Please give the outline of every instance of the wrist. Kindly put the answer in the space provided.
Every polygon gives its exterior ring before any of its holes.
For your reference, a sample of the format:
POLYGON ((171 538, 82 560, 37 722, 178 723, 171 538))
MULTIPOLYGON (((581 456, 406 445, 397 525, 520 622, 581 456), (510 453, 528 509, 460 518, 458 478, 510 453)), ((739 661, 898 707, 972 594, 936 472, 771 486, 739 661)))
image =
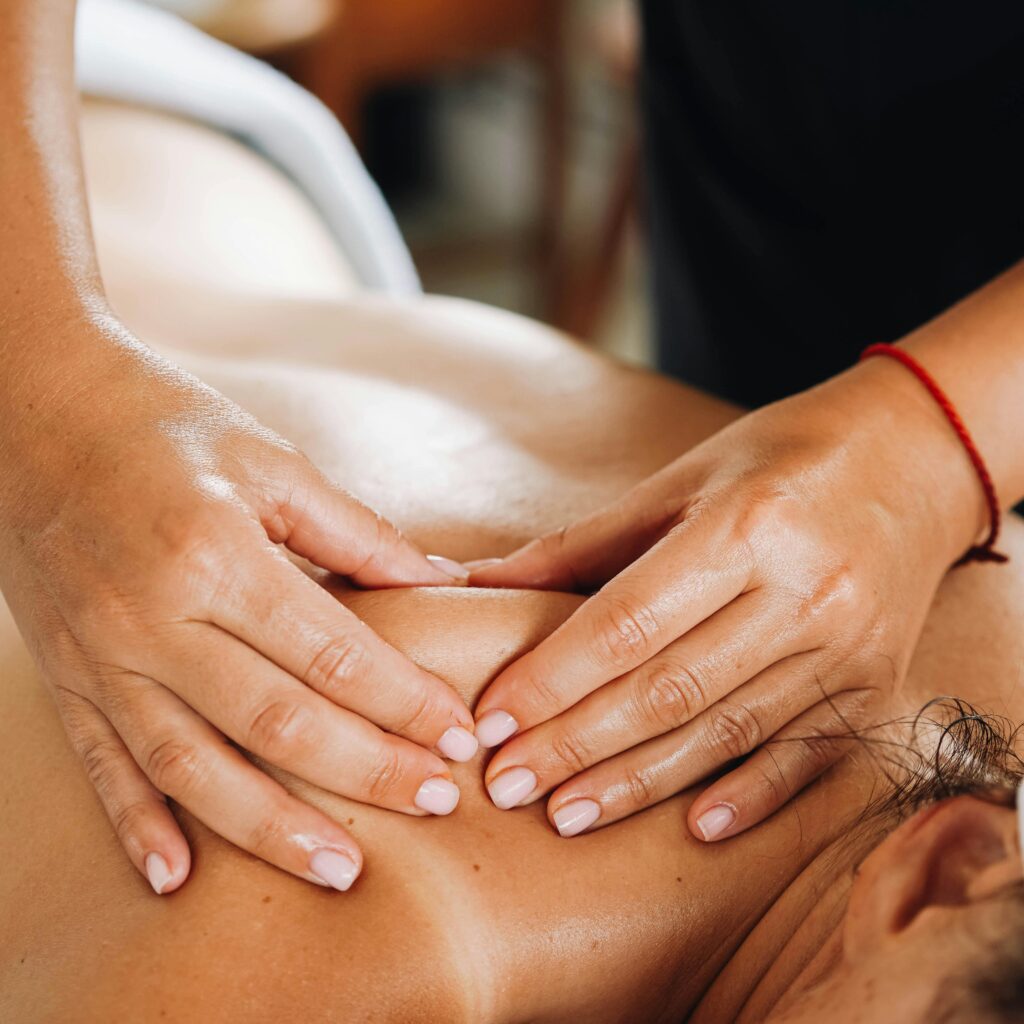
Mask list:
POLYGON ((939 404, 912 372, 892 359, 874 358, 857 365, 835 379, 843 385, 844 399, 852 415, 865 424, 887 488, 897 498, 906 515, 916 519, 924 546, 951 566, 989 530, 989 512, 985 495, 967 450, 939 404))
POLYGON ((61 317, 55 313, 44 322, 34 321, 31 330, 13 331, 4 323, 0 351, 7 370, 0 392, 0 525, 29 513, 33 495, 72 488, 73 472, 86 456, 91 440, 100 431, 109 431, 111 412, 121 404, 109 386, 139 361, 138 343, 127 344, 130 335, 123 329, 80 312, 61 317))

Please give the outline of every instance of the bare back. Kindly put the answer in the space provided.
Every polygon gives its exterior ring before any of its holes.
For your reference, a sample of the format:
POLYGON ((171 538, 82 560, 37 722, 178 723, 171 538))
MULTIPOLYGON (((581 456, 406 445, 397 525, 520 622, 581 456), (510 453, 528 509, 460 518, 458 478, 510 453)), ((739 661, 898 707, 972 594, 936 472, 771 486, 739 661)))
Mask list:
MULTIPOLYGON (((0 908, 0 1019, 106 1021, 131 1012, 131 1020, 620 1021, 681 1019, 775 903, 800 893, 800 872, 846 827, 874 780, 857 761, 848 762, 763 826, 719 846, 702 847, 685 830, 686 793, 610 828, 568 841, 553 834, 539 805, 508 812, 497 811, 483 792, 481 760, 452 767, 464 799, 451 818, 412 819, 355 804, 280 776, 287 785, 349 825, 367 853, 364 875, 348 895, 320 891, 234 849, 182 814, 194 854, 194 875, 179 893, 157 900, 128 864, 64 736, 7 613, 0 616, 0 908)), ((463 559, 495 554, 608 500, 728 421, 734 411, 661 378, 612 366, 527 321, 461 303, 433 300, 399 306, 359 296, 305 299, 222 293, 202 282, 149 282, 145 292, 119 285, 108 263, 107 283, 129 326, 303 448, 327 472, 393 519, 423 547, 463 559)), ((500 668, 560 624, 581 599, 562 594, 411 590, 338 594, 378 632, 472 701, 500 668)), ((1024 588, 1018 572, 982 567, 952 575, 943 586, 914 663, 905 701, 908 711, 947 690, 1023 719, 1024 701, 1016 684, 1024 650, 1019 624, 1024 588)), ((1022 532, 1012 527, 1006 539, 1018 565, 1024 554, 1022 532)))

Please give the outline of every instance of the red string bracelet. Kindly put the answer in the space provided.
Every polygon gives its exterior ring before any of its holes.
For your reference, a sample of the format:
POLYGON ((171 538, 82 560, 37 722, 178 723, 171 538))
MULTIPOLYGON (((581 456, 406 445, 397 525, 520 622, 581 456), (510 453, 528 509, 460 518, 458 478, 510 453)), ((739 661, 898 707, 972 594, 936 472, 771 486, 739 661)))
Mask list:
POLYGON ((971 547, 954 565, 958 566, 975 561, 980 562, 1007 563, 1009 559, 1007 555, 993 550, 1001 527, 1001 511, 991 475, 966 426, 949 398, 927 370, 905 351, 889 344, 879 343, 868 346, 861 354, 861 361, 874 356, 885 356, 896 360, 916 376, 939 406, 957 434, 969 457, 982 486, 988 510, 990 526, 989 532, 983 543, 971 547))

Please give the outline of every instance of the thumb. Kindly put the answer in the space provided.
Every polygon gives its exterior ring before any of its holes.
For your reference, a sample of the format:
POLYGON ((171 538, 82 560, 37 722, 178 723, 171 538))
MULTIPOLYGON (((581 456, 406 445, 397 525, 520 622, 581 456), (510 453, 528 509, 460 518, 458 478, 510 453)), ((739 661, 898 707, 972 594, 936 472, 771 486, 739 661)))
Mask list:
POLYGON ((465 585, 469 572, 458 562, 438 556, 427 556, 403 536, 395 526, 343 489, 332 483, 309 463, 260 516, 271 541, 285 544, 292 552, 331 572, 347 577, 358 584, 367 588, 422 585, 465 585))
POLYGON ((503 558, 470 565, 469 585, 474 586, 591 591, 601 586, 638 558, 668 530, 674 521, 674 513, 661 502, 647 503, 639 492, 633 492, 617 502, 572 524, 537 538, 503 558))

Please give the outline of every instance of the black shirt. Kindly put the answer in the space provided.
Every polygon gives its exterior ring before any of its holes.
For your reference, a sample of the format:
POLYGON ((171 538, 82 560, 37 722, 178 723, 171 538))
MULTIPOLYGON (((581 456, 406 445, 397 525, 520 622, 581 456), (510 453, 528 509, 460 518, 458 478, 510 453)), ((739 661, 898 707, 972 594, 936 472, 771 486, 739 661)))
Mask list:
POLYGON ((1024 0, 953 2, 945 0, 644 0, 642 6, 645 56, 642 89, 657 336, 661 367, 718 394, 751 406, 804 389, 851 364, 866 344, 899 338, 1024 256, 1024 0))

